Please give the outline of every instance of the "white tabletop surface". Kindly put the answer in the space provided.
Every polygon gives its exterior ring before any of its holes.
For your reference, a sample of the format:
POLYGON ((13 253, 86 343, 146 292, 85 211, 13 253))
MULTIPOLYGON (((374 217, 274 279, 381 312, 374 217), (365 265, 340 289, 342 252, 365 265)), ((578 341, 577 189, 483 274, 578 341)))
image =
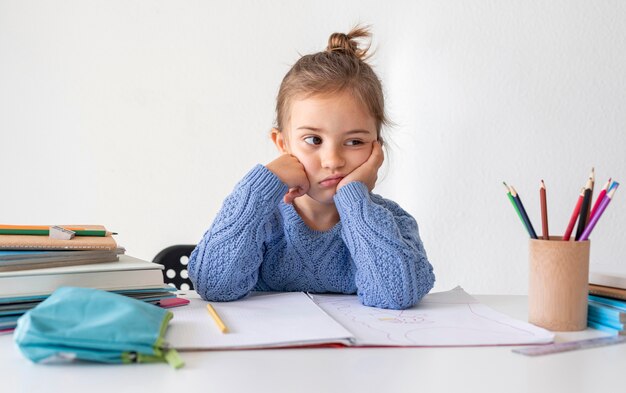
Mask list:
MULTIPOLYGON (((622 375, 626 372, 626 344, 534 357, 527 357, 511 352, 512 346, 453 348, 330 348, 201 352, 181 354, 186 363, 184 368, 175 370, 164 364, 105 365, 95 364, 35 365, 22 356, 14 345, 10 335, 2 335, 0 339, 0 367, 2 392, 167 392, 313 392, 317 393, 334 392, 508 392, 610 392, 623 391, 622 375)), ((483 295, 476 297, 479 301, 513 317, 527 320, 527 297, 483 295)), ((598 331, 588 329, 582 332, 557 333, 556 342, 591 338, 606 335, 598 331)))

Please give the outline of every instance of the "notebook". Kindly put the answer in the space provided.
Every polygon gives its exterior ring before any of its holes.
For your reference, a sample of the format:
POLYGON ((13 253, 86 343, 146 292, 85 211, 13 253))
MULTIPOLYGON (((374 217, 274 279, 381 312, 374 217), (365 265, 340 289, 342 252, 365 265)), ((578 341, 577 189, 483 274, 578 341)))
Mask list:
POLYGON ((190 305, 174 311, 174 316, 166 336, 169 345, 181 351, 268 348, 332 345, 355 346, 462 346, 539 344, 554 342, 554 334, 546 330, 497 312, 480 303, 458 286, 450 291, 429 294, 416 306, 407 310, 391 310, 362 306, 355 295, 317 295, 298 292, 274 293, 255 293, 243 299, 231 302, 210 302, 230 331, 222 334, 206 309, 207 302, 190 295, 190 305))
POLYGON ((603 272, 595 271, 589 271, 589 283, 591 284, 609 287, 616 288, 626 289, 626 273, 603 272))
POLYGON ((9 250, 11 251, 0 250, 0 272, 7 271, 12 271, 38 269, 65 266, 81 265, 95 263, 114 262, 119 259, 118 255, 125 252, 124 248, 118 248, 112 251, 108 250, 54 251, 9 250))
POLYGON ((626 289, 616 288, 601 285, 589 284, 589 294, 599 296, 605 297, 622 300, 626 300, 626 289))
POLYGON ((157 264, 125 255, 119 255, 119 261, 84 265, 59 267, 31 270, 0 272, 0 298, 9 297, 22 297, 51 294, 56 288, 63 286, 75 286, 111 290, 134 289, 157 287, 163 287, 162 265, 157 264))

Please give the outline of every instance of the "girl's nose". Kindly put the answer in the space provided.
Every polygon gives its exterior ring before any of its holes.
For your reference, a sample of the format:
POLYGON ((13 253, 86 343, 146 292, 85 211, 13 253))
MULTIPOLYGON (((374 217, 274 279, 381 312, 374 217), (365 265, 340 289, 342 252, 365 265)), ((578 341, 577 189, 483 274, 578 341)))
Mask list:
POLYGON ((322 159, 321 161, 322 167, 333 170, 343 167, 345 164, 345 160, 342 153, 340 148, 329 147, 323 151, 322 155, 322 159))

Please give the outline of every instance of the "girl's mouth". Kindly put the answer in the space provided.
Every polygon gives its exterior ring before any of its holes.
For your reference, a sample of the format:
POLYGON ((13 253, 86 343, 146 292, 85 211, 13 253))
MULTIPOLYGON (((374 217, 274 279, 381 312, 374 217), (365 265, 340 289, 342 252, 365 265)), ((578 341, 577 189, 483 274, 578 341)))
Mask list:
POLYGON ((332 187, 337 185, 343 178, 342 176, 338 176, 334 177, 330 177, 325 179, 318 183, 323 187, 332 187))

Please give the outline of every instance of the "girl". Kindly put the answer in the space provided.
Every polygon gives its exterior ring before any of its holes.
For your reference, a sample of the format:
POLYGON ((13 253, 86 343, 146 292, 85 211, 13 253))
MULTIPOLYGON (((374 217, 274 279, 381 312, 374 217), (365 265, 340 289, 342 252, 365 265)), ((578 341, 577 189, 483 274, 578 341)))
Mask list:
POLYGON ((281 155, 265 166, 257 165, 240 181, 225 201, 213 224, 190 256, 189 273, 196 290, 205 300, 228 301, 245 297, 251 290, 326 292, 357 294, 363 305, 396 309, 408 308, 417 303, 433 287, 434 275, 419 236, 416 221, 395 203, 372 193, 383 158, 381 128, 386 121, 381 83, 372 69, 364 60, 369 48, 361 49, 356 40, 371 37, 367 29, 358 27, 346 34, 331 34, 326 51, 301 57, 282 80, 277 100, 277 126, 271 132, 271 137, 281 155))

